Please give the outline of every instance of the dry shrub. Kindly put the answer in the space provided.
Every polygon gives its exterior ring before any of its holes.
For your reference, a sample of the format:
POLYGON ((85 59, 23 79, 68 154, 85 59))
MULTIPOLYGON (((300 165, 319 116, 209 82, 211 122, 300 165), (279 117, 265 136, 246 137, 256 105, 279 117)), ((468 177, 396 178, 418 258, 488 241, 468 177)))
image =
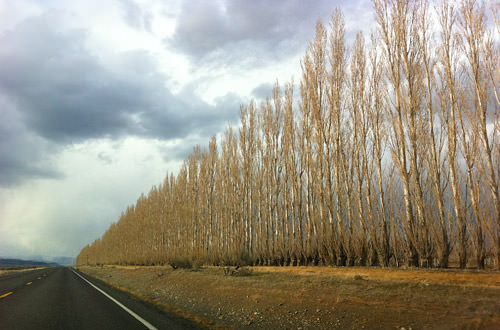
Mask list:
POLYGON ((238 266, 236 267, 224 267, 224 275, 227 276, 249 276, 253 274, 253 270, 249 268, 245 267, 241 268, 238 266))
POLYGON ((175 270, 179 268, 186 269, 192 269, 193 267, 193 263, 187 258, 174 258, 169 261, 169 265, 175 270))

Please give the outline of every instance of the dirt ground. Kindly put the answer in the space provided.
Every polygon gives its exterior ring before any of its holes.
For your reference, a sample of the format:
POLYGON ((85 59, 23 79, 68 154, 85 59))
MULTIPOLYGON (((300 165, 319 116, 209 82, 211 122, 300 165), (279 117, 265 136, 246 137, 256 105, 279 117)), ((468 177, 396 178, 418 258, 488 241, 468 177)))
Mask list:
POLYGON ((500 329, 500 272, 483 273, 456 271, 382 269, 374 268, 294 267, 252 267, 248 276, 225 276, 223 268, 209 267, 196 270, 173 269, 169 266, 140 267, 107 266, 101 267, 78 267, 83 272, 149 301, 163 308, 192 319, 212 329, 396 329, 500 329))

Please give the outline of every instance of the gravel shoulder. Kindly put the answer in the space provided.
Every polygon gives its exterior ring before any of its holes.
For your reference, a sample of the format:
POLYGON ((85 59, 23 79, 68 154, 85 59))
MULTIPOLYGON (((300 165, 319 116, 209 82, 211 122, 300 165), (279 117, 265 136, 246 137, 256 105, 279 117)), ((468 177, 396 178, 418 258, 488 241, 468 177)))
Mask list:
POLYGON ((129 292, 160 307, 192 320, 209 329, 421 329, 500 329, 500 272, 483 272, 385 269, 371 268, 299 267, 252 267, 241 276, 225 275, 224 268, 210 267, 192 270, 180 269, 174 270, 169 266, 93 266, 77 267, 81 271, 113 286, 129 292))

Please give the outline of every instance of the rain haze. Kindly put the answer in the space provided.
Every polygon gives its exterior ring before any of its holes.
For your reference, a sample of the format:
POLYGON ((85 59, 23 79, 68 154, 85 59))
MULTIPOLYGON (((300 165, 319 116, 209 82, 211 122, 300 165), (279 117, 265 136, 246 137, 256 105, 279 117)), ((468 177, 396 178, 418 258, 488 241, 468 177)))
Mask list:
POLYGON ((314 34, 315 22, 319 19, 326 23, 337 5, 360 26, 347 26, 352 33, 371 24, 372 14, 370 1, 301 1, 297 0, 257 1, 160 1, 108 0, 70 1, 0 0, 0 138, 0 257, 49 260, 61 256, 75 257, 82 248, 101 235, 141 193, 147 193, 152 186, 161 183, 167 173, 176 172, 195 145, 206 146, 211 136, 222 132, 228 124, 238 126, 240 105, 254 99, 259 102, 271 93, 271 86, 277 79, 281 84, 300 76, 300 59, 314 34))

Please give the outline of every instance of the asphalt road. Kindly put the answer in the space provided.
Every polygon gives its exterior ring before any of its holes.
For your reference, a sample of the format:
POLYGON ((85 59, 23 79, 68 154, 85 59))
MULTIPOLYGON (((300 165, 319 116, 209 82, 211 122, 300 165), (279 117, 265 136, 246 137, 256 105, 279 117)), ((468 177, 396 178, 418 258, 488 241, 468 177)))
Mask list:
POLYGON ((18 273, 0 277, 0 330, 29 330, 33 329, 70 330, 82 329, 89 330, 107 330, 118 329, 122 330, 137 329, 166 329, 170 330, 185 329, 200 329, 189 321, 159 310, 147 303, 140 301, 121 291, 111 288, 97 280, 75 272, 70 268, 57 267, 18 273), (100 291, 106 292, 107 296, 100 291))

